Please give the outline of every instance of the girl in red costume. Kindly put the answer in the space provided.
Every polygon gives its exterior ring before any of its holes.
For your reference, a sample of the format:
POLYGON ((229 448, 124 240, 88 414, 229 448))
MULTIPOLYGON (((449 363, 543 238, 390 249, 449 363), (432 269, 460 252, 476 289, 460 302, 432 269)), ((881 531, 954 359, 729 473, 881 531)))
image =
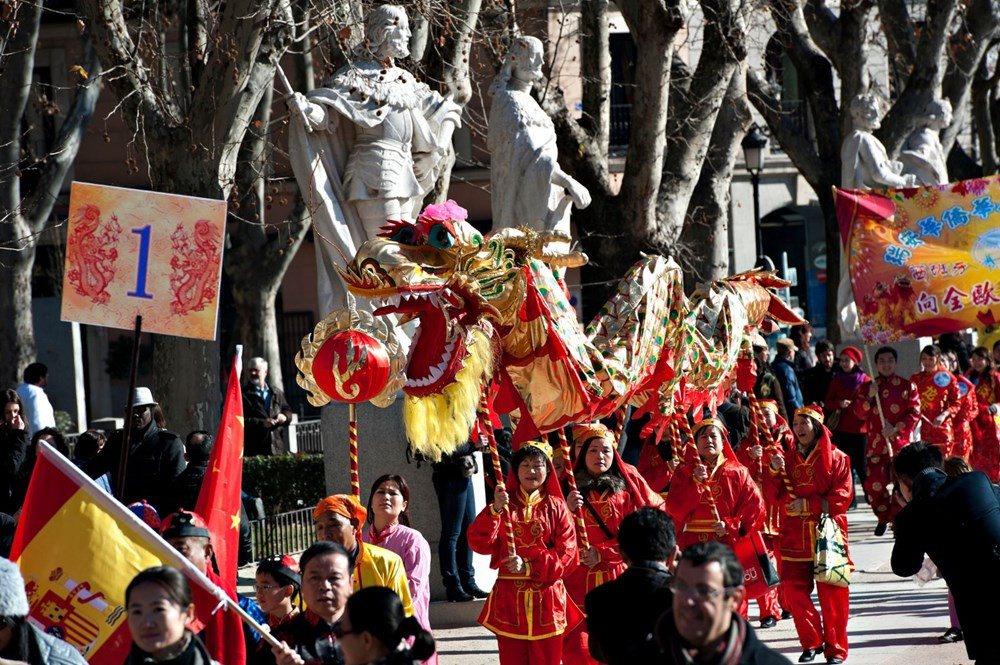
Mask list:
POLYGON ((855 404, 859 387, 870 380, 861 367, 863 356, 861 350, 853 346, 846 346, 841 352, 839 360, 840 372, 835 373, 828 390, 823 407, 827 422, 831 423, 832 438, 833 444, 850 458, 852 467, 859 481, 863 482, 866 477, 866 421, 855 412, 855 404))
POLYGON ((940 449, 945 459, 951 456, 954 441, 953 420, 960 410, 960 401, 957 381, 944 367, 941 349, 935 345, 928 345, 922 349, 920 356, 922 370, 913 374, 910 379, 916 386, 920 401, 920 440, 933 444, 940 449))
POLYGON ((740 536, 761 528, 765 518, 763 498, 747 469, 740 463, 728 442, 724 424, 716 418, 708 418, 696 424, 692 431, 699 458, 697 464, 682 464, 677 470, 666 499, 667 511, 674 519, 678 532, 677 536, 678 546, 682 551, 696 542, 716 540, 732 546, 740 536))
MULTIPOLYGON (((736 452, 737 459, 748 469, 762 494, 765 473, 774 449, 767 449, 757 435, 755 428, 751 428, 750 433, 736 452)), ((785 454, 794 447, 794 437, 785 420, 780 416, 777 402, 773 400, 758 400, 765 425, 771 433, 771 440, 779 451, 785 454)), ((779 584, 757 599, 760 627, 764 629, 774 627, 783 616, 783 595, 779 584)), ((780 531, 780 506, 773 501, 768 502, 765 496, 766 512, 762 534, 768 549, 776 553, 776 541, 780 531)))
POLYGON ((975 442, 970 462, 973 469, 983 471, 993 483, 1000 482, 1000 375, 994 369, 993 361, 990 351, 985 347, 976 347, 971 354, 971 367, 966 375, 974 386, 979 409, 978 414, 972 424, 972 435, 975 442))
POLYGON ((785 456, 776 454, 771 459, 765 485, 769 499, 780 503, 782 509, 779 548, 780 573, 785 600, 792 614, 803 653, 797 662, 804 663, 812 662, 820 652, 824 653, 828 663, 842 663, 848 656, 847 628, 850 589, 823 583, 816 584, 821 613, 817 611, 810 598, 814 583, 813 570, 815 561, 814 536, 820 514, 826 512, 836 521, 847 545, 847 510, 853 498, 853 485, 849 457, 832 445, 829 431, 823 425, 823 414, 816 406, 796 409, 793 426, 797 446, 785 456))
MULTIPOLYGON (((580 514, 584 520, 589 548, 580 550, 579 563, 570 565, 564 580, 572 601, 580 608, 584 607, 584 598, 591 589, 616 578, 626 567, 618 548, 617 534, 622 518, 643 507, 663 508, 664 503, 660 495, 654 492, 634 467, 622 461, 614 445, 614 435, 601 423, 574 427, 573 433, 575 447, 580 446, 573 469, 578 491, 568 493, 567 504, 571 511, 580 514)), ((564 634, 563 659, 566 663, 597 664, 589 652, 586 625, 582 622, 575 629, 564 634)))
POLYGON ((473 551, 491 556, 491 566, 500 571, 478 621, 497 636, 500 665, 559 665, 562 658, 562 635, 582 620, 580 612, 568 599, 562 578, 567 570, 577 559, 577 545, 572 519, 562 495, 551 462, 551 447, 544 443, 532 442, 521 447, 513 456, 505 488, 497 487, 493 503, 477 516, 468 529, 468 542, 473 551), (512 522, 515 554, 510 554, 503 519, 503 511, 508 511, 512 522))
POLYGON ((961 457, 968 462, 972 456, 973 444, 971 425, 978 414, 979 408, 974 386, 961 372, 957 356, 952 350, 943 354, 945 365, 955 378, 959 395, 960 408, 957 415, 953 420, 953 455, 961 457))

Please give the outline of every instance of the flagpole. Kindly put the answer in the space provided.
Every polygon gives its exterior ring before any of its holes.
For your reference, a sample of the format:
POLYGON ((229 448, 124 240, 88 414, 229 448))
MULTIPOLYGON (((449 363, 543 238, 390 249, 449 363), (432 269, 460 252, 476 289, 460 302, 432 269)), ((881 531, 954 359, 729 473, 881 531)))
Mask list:
POLYGON ((170 565, 183 571, 220 602, 211 614, 225 607, 234 611, 246 624, 259 633, 264 640, 274 647, 278 647, 283 643, 270 634, 269 629, 260 624, 240 607, 237 602, 222 589, 216 585, 200 570, 184 557, 141 519, 129 510, 121 503, 98 486, 95 481, 84 473, 44 440, 40 440, 38 444, 41 456, 66 475, 78 486, 88 485, 88 497, 105 511, 146 537, 147 542, 153 545, 166 565, 170 565))
POLYGON ((142 316, 138 314, 135 318, 132 355, 130 371, 130 378, 122 440, 122 448, 119 459, 118 480, 118 496, 124 499, 127 462, 130 454, 131 436, 134 419, 134 401, 137 379, 137 371, 139 359, 139 346, 142 327, 142 316))

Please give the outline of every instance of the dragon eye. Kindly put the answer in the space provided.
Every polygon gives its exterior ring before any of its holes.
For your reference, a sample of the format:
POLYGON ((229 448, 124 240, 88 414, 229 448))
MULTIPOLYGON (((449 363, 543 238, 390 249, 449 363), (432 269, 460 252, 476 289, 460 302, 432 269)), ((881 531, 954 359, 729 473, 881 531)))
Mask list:
POLYGON ((455 244, 455 238, 445 225, 438 223, 431 228, 428 238, 429 244, 439 249, 449 249, 455 244))
POLYGON ((414 228, 409 226, 404 226, 395 232, 390 238, 392 241, 407 245, 416 245, 416 232, 414 228))

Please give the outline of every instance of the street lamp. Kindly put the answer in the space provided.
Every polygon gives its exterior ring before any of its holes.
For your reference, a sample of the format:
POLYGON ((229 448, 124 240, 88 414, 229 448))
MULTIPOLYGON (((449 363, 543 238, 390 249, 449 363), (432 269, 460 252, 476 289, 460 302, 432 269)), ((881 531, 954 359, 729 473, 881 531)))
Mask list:
POLYGON ((762 231, 760 221, 759 177, 764 165, 768 139, 760 127, 755 122, 745 136, 741 144, 744 154, 745 167, 750 175, 753 187, 754 215, 757 248, 759 256, 758 267, 767 267, 764 254, 762 240, 762 231))

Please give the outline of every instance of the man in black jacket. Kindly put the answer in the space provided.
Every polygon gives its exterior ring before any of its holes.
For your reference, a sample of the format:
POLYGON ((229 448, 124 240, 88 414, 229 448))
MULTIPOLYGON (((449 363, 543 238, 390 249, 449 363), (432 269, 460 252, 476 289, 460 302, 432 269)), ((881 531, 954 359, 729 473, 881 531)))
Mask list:
POLYGON ((171 488, 173 483, 185 467, 183 443, 178 435, 166 429, 166 422, 162 412, 147 387, 139 387, 135 390, 133 406, 133 424, 130 440, 130 448, 124 488, 118 486, 119 462, 123 446, 124 430, 118 430, 111 434, 105 447, 85 467, 85 471, 93 478, 98 478, 106 473, 110 473, 115 496, 126 505, 145 499, 161 516, 169 514, 171 488))
POLYGON ((244 418, 244 447, 245 455, 269 455, 287 452, 288 447, 284 437, 284 431, 289 425, 293 414, 281 390, 273 387, 267 382, 268 364, 263 358, 255 357, 248 362, 248 380, 242 387, 244 418))
POLYGON ((656 638, 662 651, 662 658, 654 662, 669 665, 683 665, 694 662, 706 665, 787 665, 788 660, 759 641, 752 627, 737 612, 744 596, 743 569, 730 547, 716 541, 708 541, 689 546, 681 555, 671 586, 673 594, 672 609, 662 615, 656 625, 656 638))
POLYGON ((658 616, 671 607, 672 595, 668 587, 671 577, 669 569, 678 553, 673 523, 665 513, 657 509, 643 508, 628 515, 622 520, 618 535, 619 549, 628 567, 618 578, 594 588, 585 597, 590 655, 600 662, 612 664, 654 663, 659 658, 659 649, 653 639, 653 627, 658 616))
POLYGON ((942 463, 940 450, 934 445, 918 442, 904 447, 893 461, 905 507, 895 517, 895 541, 891 561, 893 573, 900 576, 912 576, 921 569, 925 553, 934 561, 952 593, 965 640, 968 655, 979 664, 1000 663, 1000 643, 995 634, 997 603, 1000 598, 1000 500, 997 489, 982 472, 976 471, 949 478, 941 469, 942 463))

